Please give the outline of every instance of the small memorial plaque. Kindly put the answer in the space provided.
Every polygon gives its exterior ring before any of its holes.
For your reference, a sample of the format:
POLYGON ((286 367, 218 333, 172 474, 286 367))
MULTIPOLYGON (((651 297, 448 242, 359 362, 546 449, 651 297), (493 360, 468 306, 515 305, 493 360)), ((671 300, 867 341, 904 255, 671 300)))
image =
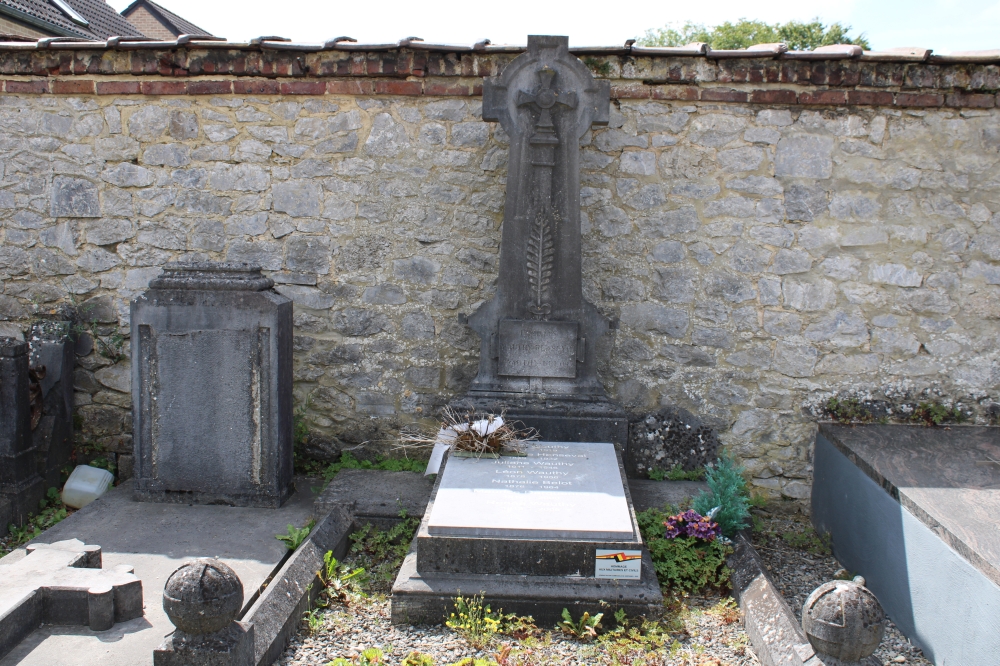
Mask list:
POLYGON ((642 550, 618 550, 596 549, 595 568, 595 578, 641 580, 642 550))
POLYGON ((577 374, 578 323, 574 322, 560 322, 517 320, 502 320, 499 324, 499 356, 498 373, 505 376, 575 378, 577 374))
POLYGON ((449 456, 435 497, 428 524, 428 534, 444 536, 553 538, 557 539, 630 540, 634 538, 632 520, 614 447, 612 443, 580 443, 534 442, 526 445, 526 457, 464 458, 449 456))

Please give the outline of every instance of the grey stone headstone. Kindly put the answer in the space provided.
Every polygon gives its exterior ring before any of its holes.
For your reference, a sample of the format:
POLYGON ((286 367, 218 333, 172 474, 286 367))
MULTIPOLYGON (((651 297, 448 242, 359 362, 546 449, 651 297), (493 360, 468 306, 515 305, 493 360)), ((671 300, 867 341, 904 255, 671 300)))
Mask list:
POLYGON ((580 206, 580 138, 593 126, 609 123, 609 82, 595 80, 586 65, 568 52, 568 37, 528 36, 528 51, 511 62, 500 76, 485 79, 482 119, 499 122, 511 139, 497 294, 470 317, 468 323, 481 337, 480 367, 467 397, 455 402, 456 407, 498 412, 505 409, 527 425, 538 428, 545 439, 567 441, 612 441, 624 445, 627 427, 621 410, 610 402, 597 375, 598 364, 609 348, 598 341, 610 330, 610 321, 582 296, 580 206))
MULTIPOLYGON (((13 338, 0 337, 0 491, 0 503, 7 504, 6 519, 21 525, 29 512, 36 512, 44 491, 42 479, 38 475, 34 448, 32 444, 28 378, 29 363, 28 344, 13 338)), ((0 527, 5 534, 7 526, 5 521, 0 527)))
POLYGON ((97 632, 109 629, 116 623, 143 616, 142 584, 128 565, 122 565, 110 570, 103 570, 100 546, 86 545, 75 538, 50 544, 34 544, 27 547, 28 555, 3 568, 4 572, 0 580, 0 659, 42 623, 60 625, 84 625, 97 632))
POLYGON ((292 458, 292 301, 272 290, 273 282, 260 273, 260 267, 244 264, 190 263, 165 265, 163 274, 150 282, 150 289, 132 302, 131 312, 134 479, 136 497, 148 501, 223 503, 241 506, 278 506, 291 494, 292 458))

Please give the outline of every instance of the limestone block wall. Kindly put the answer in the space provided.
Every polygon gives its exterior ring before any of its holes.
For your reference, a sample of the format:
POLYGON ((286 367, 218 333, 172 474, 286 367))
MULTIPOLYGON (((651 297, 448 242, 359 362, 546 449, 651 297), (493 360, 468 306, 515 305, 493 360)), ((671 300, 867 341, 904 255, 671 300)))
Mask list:
MULTIPOLYGON (((1000 382, 996 339, 1000 329, 1000 113, 995 109, 858 106, 640 99, 616 98, 610 126, 583 136, 584 293, 620 326, 607 340, 612 360, 600 372, 610 392, 638 415, 664 404, 686 408, 715 425, 761 487, 799 499, 808 496, 815 407, 833 394, 901 396, 931 389, 985 421, 1000 382)), ((222 260, 258 262, 295 303, 295 399, 311 430, 356 442, 387 437, 404 423, 427 416, 470 382, 477 366, 478 340, 462 320, 494 292, 508 143, 500 126, 481 121, 479 97, 381 94, 250 95, 0 94, 0 240, 0 319, 24 324, 37 315, 73 306, 103 339, 76 372, 76 405, 81 435, 123 455, 131 454, 128 361, 107 358, 128 326, 128 303, 169 260, 222 260)))

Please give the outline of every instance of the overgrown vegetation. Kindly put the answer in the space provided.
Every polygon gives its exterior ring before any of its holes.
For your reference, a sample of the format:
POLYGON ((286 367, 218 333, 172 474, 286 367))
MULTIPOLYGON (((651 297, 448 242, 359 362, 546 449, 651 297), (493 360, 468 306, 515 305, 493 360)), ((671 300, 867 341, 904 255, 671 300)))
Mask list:
POLYGON ((353 659, 339 658, 329 662, 328 666, 370 666, 383 665, 389 663, 384 660, 385 655, 382 650, 373 647, 363 650, 358 656, 353 659))
POLYGON ((341 454, 340 460, 329 464, 322 470, 321 474, 324 479, 329 480, 336 476, 342 469, 371 469, 389 471, 401 471, 422 472, 426 471, 427 461, 403 458, 389 458, 381 456, 377 456, 374 462, 367 460, 359 460, 350 451, 346 451, 341 454))
POLYGON ((381 530, 369 523, 350 535, 352 545, 350 550, 352 563, 364 569, 367 573, 366 585, 370 591, 382 593, 388 592, 408 550, 419 523, 417 519, 408 516, 404 509, 399 513, 401 520, 387 530, 381 530))
POLYGON ((693 470, 687 471, 678 465, 674 465, 670 470, 665 471, 658 469, 650 469, 648 475, 651 480, 662 481, 662 480, 679 481, 700 481, 705 479, 706 471, 705 467, 699 467, 693 470))
POLYGON ((851 26, 835 22, 827 26, 818 17, 808 22, 791 21, 784 23, 769 24, 762 21, 743 19, 734 22, 729 21, 713 26, 688 22, 682 25, 674 24, 661 28, 648 30, 637 42, 640 46, 681 46, 696 42, 704 42, 714 49, 743 49, 756 44, 784 42, 790 50, 813 50, 820 46, 836 44, 854 44, 870 51, 870 45, 864 33, 850 37, 851 26))
POLYGON ((893 420, 897 422, 922 424, 931 427, 952 423, 963 423, 970 418, 958 405, 948 405, 934 400, 900 404, 893 407, 883 401, 863 401, 853 397, 842 398, 830 397, 822 407, 822 414, 831 420, 841 423, 867 424, 872 423, 886 424, 893 420))
POLYGON ((0 540, 0 557, 4 556, 33 539, 41 535, 43 531, 56 524, 68 516, 73 511, 62 503, 60 491, 53 487, 48 489, 45 498, 40 501, 38 514, 29 513, 28 518, 24 525, 20 527, 13 524, 8 525, 9 535, 0 540))
POLYGON ((661 586, 674 592, 693 593, 707 587, 722 588, 728 584, 730 572, 725 565, 726 558, 732 551, 732 547, 719 539, 706 540, 695 536, 678 536, 666 538, 664 532, 664 523, 670 518, 673 507, 662 509, 652 508, 637 514, 637 520, 644 540, 649 550, 657 577, 661 586))
POLYGON ((324 602, 336 601, 348 606, 354 598, 367 596, 364 591, 364 587, 368 580, 368 576, 364 567, 353 567, 337 561, 331 550, 324 554, 324 564, 319 576, 324 588, 321 594, 324 602))
POLYGON ((719 507, 714 519, 720 527, 723 535, 731 538, 750 524, 750 516, 749 493, 743 467, 738 465, 728 454, 723 453, 714 467, 710 468, 706 474, 706 481, 709 487, 709 492, 702 492, 695 499, 692 506, 699 514, 706 515, 715 508, 719 507))

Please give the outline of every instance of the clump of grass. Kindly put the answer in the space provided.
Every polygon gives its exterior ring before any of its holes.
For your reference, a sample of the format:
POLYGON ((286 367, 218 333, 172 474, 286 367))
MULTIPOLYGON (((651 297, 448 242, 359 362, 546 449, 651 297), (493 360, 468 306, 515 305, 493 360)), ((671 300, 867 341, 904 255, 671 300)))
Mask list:
POLYGON ((350 451, 346 451, 341 454, 339 461, 329 464, 321 473, 324 479, 329 480, 336 476, 342 469, 368 469, 390 471, 400 471, 425 472, 428 461, 405 458, 388 458, 381 456, 376 457, 374 462, 367 460, 358 460, 350 451))
POLYGON ((841 399, 832 396, 824 406, 824 412, 832 421, 850 423, 873 423, 879 420, 870 406, 855 398, 847 398, 841 399))
POLYGON ((33 539, 41 535, 43 531, 53 526, 68 516, 73 511, 63 504, 59 490, 54 487, 48 489, 45 498, 40 501, 38 514, 29 513, 28 518, 23 526, 8 525, 9 535, 0 541, 0 557, 4 556, 33 539))
POLYGON ((699 481, 704 480, 707 470, 703 467, 699 467, 693 470, 685 470, 679 465, 674 465, 670 470, 665 471, 658 469, 650 469, 648 475, 650 479, 660 481, 664 480, 677 481, 699 481))
POLYGON ((941 425, 945 423, 961 423, 965 421, 967 417, 958 407, 949 407, 938 403, 926 402, 922 402, 915 407, 909 417, 910 421, 924 424, 931 427, 941 425))
POLYGON ((593 57, 585 57, 583 60, 585 65, 593 72, 603 77, 609 76, 611 72, 611 64, 606 61, 601 61, 593 57))

